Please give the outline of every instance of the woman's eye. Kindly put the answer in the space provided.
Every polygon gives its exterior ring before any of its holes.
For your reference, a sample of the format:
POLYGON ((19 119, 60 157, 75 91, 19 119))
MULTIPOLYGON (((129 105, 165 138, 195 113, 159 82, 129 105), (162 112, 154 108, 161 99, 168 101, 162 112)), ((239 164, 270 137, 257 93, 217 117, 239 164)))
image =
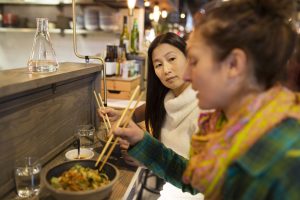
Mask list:
POLYGON ((189 59, 188 61, 189 65, 194 66, 197 64, 197 60, 193 59, 189 59))
POLYGON ((171 62, 175 60, 177 59, 174 57, 173 57, 168 60, 171 62))
POLYGON ((157 64, 153 67, 157 68, 162 66, 162 64, 157 64))

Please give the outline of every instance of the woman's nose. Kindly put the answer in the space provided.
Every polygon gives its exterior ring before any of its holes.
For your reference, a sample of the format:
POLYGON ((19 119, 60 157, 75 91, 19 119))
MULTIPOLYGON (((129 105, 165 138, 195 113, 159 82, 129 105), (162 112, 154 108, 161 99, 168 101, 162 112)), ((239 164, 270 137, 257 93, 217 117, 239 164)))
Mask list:
POLYGON ((163 64, 164 73, 167 74, 171 72, 171 65, 167 62, 163 64))

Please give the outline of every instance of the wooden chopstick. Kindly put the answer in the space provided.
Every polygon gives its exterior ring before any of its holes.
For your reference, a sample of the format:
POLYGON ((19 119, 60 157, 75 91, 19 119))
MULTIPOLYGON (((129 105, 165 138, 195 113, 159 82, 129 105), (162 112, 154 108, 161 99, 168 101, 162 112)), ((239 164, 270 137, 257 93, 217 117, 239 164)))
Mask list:
MULTIPOLYGON (((126 113, 128 110, 133 100, 137 94, 137 93, 139 90, 140 86, 137 86, 129 102, 129 103, 123 112, 121 116, 116 125, 116 128, 118 128, 123 120, 124 116, 125 118, 126 113)), ((110 137, 106 143, 101 153, 98 158, 97 162, 96 162, 95 166, 97 166, 102 159, 109 146, 109 145, 111 142, 114 136, 112 133, 112 128, 109 133, 110 135, 110 137)))
MULTIPOLYGON (((98 95, 98 96, 100 100, 100 104, 102 107, 102 109, 105 109, 104 102, 103 104, 102 98, 99 92, 98 95)), ((107 113, 105 113, 105 117, 108 123, 110 130, 112 127, 108 117, 107 113)))
MULTIPOLYGON (((138 98, 134 106, 125 122, 123 127, 127 127, 133 115, 136 108, 144 94, 144 92, 141 92, 141 93, 138 98)), ((101 171, 107 161, 114 149, 119 139, 119 137, 117 137, 113 143, 104 160, 101 165, 99 169, 99 171, 101 171)))
MULTIPOLYGON (((115 128, 119 128, 119 127, 125 116, 133 100, 137 94, 140 88, 140 86, 138 85, 133 93, 127 106, 123 112, 115 127, 115 128)), ((112 129, 109 131, 110 137, 106 143, 101 153, 98 158, 97 163, 96 161, 95 166, 97 166, 102 159, 109 146, 109 145, 111 142, 114 136, 112 133, 112 129)))
MULTIPOLYGON (((101 105, 100 104, 97 96, 95 91, 94 89, 94 94, 98 107, 101 108, 101 105)), ((109 133, 110 130, 106 122, 106 119, 103 117, 102 117, 106 128, 109 133)))

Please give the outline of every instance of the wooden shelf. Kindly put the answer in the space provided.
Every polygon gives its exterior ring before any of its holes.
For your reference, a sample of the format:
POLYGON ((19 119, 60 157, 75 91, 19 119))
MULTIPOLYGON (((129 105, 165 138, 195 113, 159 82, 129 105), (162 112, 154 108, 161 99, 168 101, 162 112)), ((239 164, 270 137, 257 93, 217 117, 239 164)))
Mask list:
MULTIPOLYGON (((13 5, 70 5, 72 4, 72 0, 0 0, 0 4, 13 5)), ((89 4, 95 4, 93 0, 76 0, 76 4, 82 4, 80 5, 89 4)))
MULTIPOLYGON (((30 5, 38 5, 36 6, 43 5, 47 5, 51 6, 60 5, 72 5, 72 0, 0 0, 0 5, 19 5, 23 6, 30 5)), ((112 8, 127 8, 127 0, 76 0, 76 5, 84 5, 82 6, 89 5, 106 5, 112 8)), ((137 5, 137 7, 143 7, 140 5, 143 5, 143 1, 142 0, 138 0, 137 5)))
MULTIPOLYGON (((0 33, 3 32, 14 33, 12 32, 27 33, 32 33, 36 32, 36 28, 5 28, 1 27, 0 29, 0 33)), ((81 29, 77 29, 76 33, 79 34, 97 34, 101 33, 116 34, 121 34, 116 32, 111 31, 95 30, 89 30, 81 29)), ((73 30, 71 29, 49 29, 49 33, 67 34, 72 34, 73 32, 73 30)))

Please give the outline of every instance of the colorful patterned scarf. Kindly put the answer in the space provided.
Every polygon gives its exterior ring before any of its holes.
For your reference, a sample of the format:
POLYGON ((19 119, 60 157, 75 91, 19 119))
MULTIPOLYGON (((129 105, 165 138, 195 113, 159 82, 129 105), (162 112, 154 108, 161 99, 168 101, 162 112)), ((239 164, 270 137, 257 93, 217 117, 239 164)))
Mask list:
POLYGON ((210 136, 208 136, 209 133, 214 132, 220 131, 223 126, 227 121, 225 116, 223 112, 218 110, 217 111, 211 112, 206 112, 200 113, 198 120, 199 132, 198 130, 197 134, 192 135, 191 147, 192 147, 190 151, 190 158, 194 155, 198 154, 203 150, 207 143, 210 136))
MULTIPOLYGON (((192 144, 193 152, 197 158, 197 163, 192 163, 192 157, 189 165, 194 165, 199 177, 197 185, 205 195, 205 199, 222 199, 221 191, 223 184, 226 171, 231 163, 246 153, 258 140, 286 118, 290 117, 300 120, 300 95, 294 93, 287 89, 280 86, 275 86, 269 90, 255 97, 247 98, 244 102, 242 109, 237 112, 234 116, 227 121, 222 112, 218 111, 204 115, 199 117, 200 127, 199 135, 192 137, 192 144)), ((187 171, 185 175, 191 175, 192 171, 187 171)))

